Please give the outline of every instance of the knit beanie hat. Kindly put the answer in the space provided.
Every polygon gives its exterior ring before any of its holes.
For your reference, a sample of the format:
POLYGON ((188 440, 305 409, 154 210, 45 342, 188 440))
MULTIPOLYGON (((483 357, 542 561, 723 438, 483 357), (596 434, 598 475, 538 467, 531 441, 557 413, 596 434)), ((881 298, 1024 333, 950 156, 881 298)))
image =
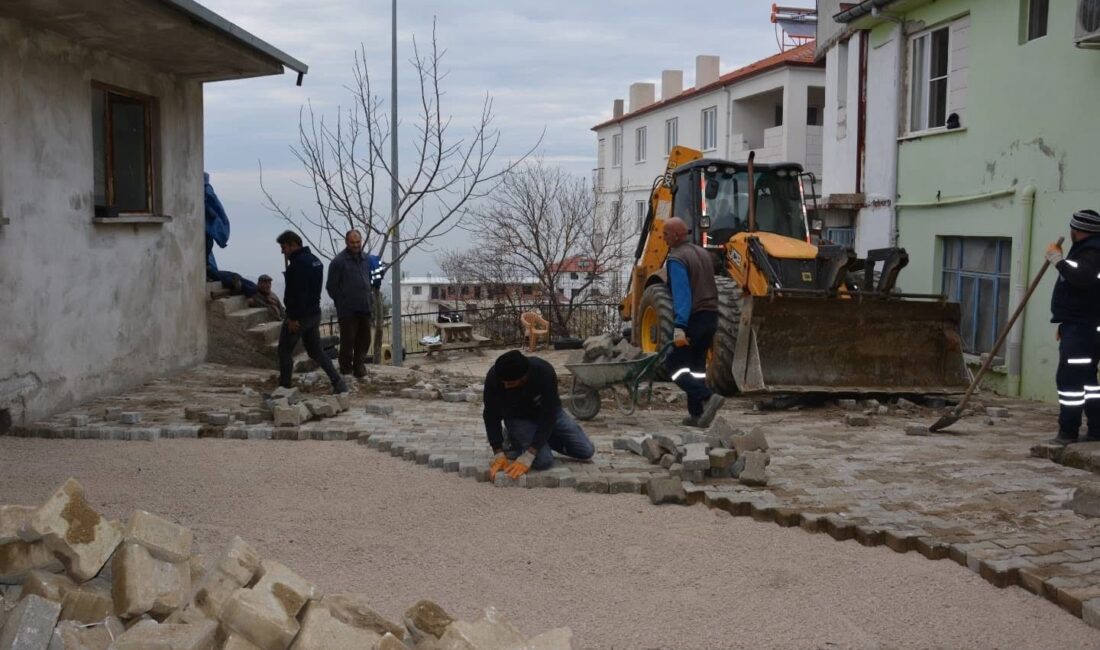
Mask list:
POLYGON ((527 374, 529 367, 529 361, 519 350, 512 350, 502 355, 495 361, 494 366, 497 379, 503 381, 515 381, 522 378, 527 374))
POLYGON ((1100 213, 1090 209, 1076 211, 1071 218, 1070 225, 1072 229, 1089 233, 1100 233, 1100 213))

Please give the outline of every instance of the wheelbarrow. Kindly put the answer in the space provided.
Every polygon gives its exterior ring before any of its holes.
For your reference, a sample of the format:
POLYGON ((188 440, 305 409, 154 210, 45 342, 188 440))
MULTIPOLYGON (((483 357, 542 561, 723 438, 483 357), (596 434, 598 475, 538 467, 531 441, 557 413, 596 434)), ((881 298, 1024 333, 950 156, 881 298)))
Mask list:
POLYGON ((644 391, 647 401, 652 395, 652 388, 655 370, 673 344, 669 342, 658 353, 651 353, 633 361, 624 361, 566 364, 566 368, 573 374, 573 385, 567 408, 577 419, 584 420, 592 419, 599 413, 601 406, 600 390, 622 385, 626 392, 625 398, 619 391, 614 391, 619 409, 625 415, 633 414, 642 393, 642 385, 648 381, 648 385, 644 391))

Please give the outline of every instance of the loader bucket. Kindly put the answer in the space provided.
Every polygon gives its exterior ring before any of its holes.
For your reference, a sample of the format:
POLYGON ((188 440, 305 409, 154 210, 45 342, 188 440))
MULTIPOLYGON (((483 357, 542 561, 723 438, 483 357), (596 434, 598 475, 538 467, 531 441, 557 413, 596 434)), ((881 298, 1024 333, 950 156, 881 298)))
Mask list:
POLYGON ((733 377, 742 393, 819 393, 951 394, 964 392, 971 380, 965 365, 959 328, 961 311, 958 304, 935 300, 924 300, 793 297, 759 298, 746 297, 742 303, 741 325, 733 359, 733 377))

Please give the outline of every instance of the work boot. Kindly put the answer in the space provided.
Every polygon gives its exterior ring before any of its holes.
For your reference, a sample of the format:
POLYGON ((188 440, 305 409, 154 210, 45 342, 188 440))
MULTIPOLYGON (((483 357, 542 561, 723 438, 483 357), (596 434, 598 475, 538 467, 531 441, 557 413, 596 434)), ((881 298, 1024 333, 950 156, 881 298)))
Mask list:
POLYGON ((1100 432, 1095 432, 1089 431, 1086 435, 1081 441, 1084 442, 1100 442, 1100 432))
POLYGON ((715 393, 705 402, 703 412, 698 418, 698 422, 697 426, 703 428, 709 427, 726 399, 717 393, 715 393))
POLYGON ((357 379, 361 379, 367 376, 367 370, 365 365, 355 367, 353 376, 357 379))
POLYGON ((1077 435, 1068 434, 1061 432, 1059 432, 1056 437, 1048 440, 1047 444, 1067 446, 1066 445, 1077 443, 1078 441, 1077 435))
POLYGON ((697 416, 690 415, 681 420, 681 425, 688 427, 699 427, 699 417, 697 416))
POLYGON ((349 389, 347 384, 342 378, 339 382, 333 385, 333 394, 337 394, 348 393, 349 389))

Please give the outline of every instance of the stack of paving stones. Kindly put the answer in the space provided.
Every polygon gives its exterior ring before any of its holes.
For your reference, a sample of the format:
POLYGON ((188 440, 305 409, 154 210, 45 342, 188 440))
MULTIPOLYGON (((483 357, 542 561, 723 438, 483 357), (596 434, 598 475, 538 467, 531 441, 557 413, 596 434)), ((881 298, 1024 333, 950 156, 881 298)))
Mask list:
POLYGON ((432 601, 420 601, 406 611, 400 623, 391 622, 373 610, 363 594, 323 594, 319 588, 274 559, 264 558, 238 536, 208 568, 203 558, 192 553, 193 531, 145 511, 134 511, 127 522, 109 521, 89 505, 80 484, 71 478, 40 507, 0 506, 0 650, 420 650, 569 650, 572 636, 569 628, 558 628, 528 639, 491 607, 475 622, 457 620, 432 601))
POLYGON ((583 352, 571 361, 589 363, 633 361, 646 355, 641 349, 634 346, 624 337, 610 334, 604 334, 587 338, 583 344, 583 352))

